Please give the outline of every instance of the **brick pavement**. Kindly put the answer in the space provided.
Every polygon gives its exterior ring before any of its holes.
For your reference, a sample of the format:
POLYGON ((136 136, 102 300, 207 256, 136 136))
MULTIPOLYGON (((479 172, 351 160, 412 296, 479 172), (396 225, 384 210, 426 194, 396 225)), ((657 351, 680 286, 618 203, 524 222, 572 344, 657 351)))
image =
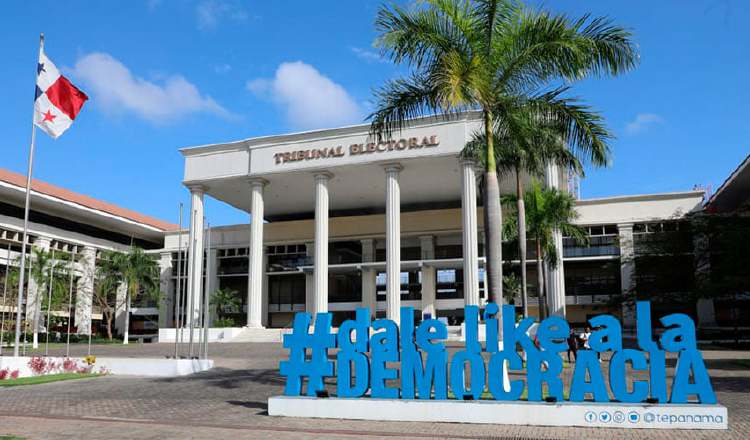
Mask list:
MULTIPOLYGON (((596 428, 564 428, 428 423, 383 422, 280 418, 267 416, 266 403, 268 396, 281 394, 284 381, 278 374, 278 362, 285 356, 279 344, 211 344, 209 354, 217 361, 215 370, 181 378, 107 377, 41 385, 0 389, 0 434, 8 433, 36 439, 89 438, 194 438, 198 439, 237 438, 342 438, 365 437, 480 438, 609 439, 750 439, 750 370, 736 361, 740 358, 750 359, 750 352, 703 351, 720 402, 729 408, 730 430, 726 432, 604 429, 596 428)), ((163 357, 173 354, 173 344, 135 344, 128 346, 95 346, 93 352, 100 356, 163 357)), ((86 346, 75 346, 72 355, 85 354, 86 346)))

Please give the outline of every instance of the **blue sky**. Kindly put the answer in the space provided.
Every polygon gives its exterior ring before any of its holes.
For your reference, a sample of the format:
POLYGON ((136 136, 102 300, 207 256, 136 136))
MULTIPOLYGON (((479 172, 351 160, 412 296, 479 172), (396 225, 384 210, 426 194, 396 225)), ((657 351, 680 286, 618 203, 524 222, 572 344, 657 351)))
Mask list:
MULTIPOLYGON (((108 2, 37 0, 4 4, 0 22, 0 81, 3 85, 0 119, 2 167, 25 173, 29 138, 38 33, 45 32, 47 56, 91 97, 71 129, 55 142, 40 132, 34 177, 176 223, 178 202, 188 202, 188 192, 181 186, 182 166, 180 147, 240 139, 254 136, 361 122, 371 109, 371 89, 404 71, 380 58, 372 48, 373 22, 380 1, 320 1, 272 2, 220 0, 195 0, 108 2)), ((632 29, 641 51, 641 67, 619 78, 588 80, 575 85, 574 92, 603 113, 617 138, 612 144, 614 160, 612 168, 590 171, 582 184, 582 197, 690 190, 695 184, 716 188, 750 151, 747 74, 750 69, 750 43, 745 24, 750 21, 750 6, 741 0, 673 1, 606 1, 559 0, 536 4, 575 16, 588 12, 612 17, 617 23, 632 29)), ((206 212, 213 225, 246 222, 249 215, 209 199, 206 212)))

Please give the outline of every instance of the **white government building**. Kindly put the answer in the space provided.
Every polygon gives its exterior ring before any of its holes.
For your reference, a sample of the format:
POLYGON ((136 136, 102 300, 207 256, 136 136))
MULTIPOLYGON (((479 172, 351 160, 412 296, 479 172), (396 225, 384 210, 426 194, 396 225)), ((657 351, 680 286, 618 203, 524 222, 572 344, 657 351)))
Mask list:
MULTIPOLYGON (((162 281, 170 293, 162 323, 173 323, 178 250, 187 248, 208 249, 204 259, 188 254, 181 290, 192 295, 196 316, 203 288, 235 290, 242 300, 242 311, 235 316, 236 325, 252 329, 290 327, 294 311, 333 312, 335 326, 354 315, 355 308, 368 307, 373 316, 397 319, 400 306, 412 306, 418 316, 446 317, 452 325, 461 323, 464 304, 484 304, 484 224, 477 180, 481 173, 472 162, 461 160, 458 154, 480 125, 478 115, 469 113, 449 120, 441 118, 418 118, 387 142, 375 142, 364 125, 263 137, 182 149, 185 160, 184 184, 190 191, 192 200, 190 233, 166 232, 162 252, 163 274, 172 274, 162 281), (204 198, 209 196, 250 214, 251 223, 211 228, 209 244, 204 231, 204 198)), ((558 234, 556 242, 558 254, 564 256, 564 264, 547 272, 549 310, 582 325, 588 316, 605 313, 610 296, 628 290, 633 280, 633 255, 637 252, 639 240, 653 232, 678 230, 683 216, 702 208, 704 192, 700 191, 577 200, 578 223, 588 229, 591 242, 583 247, 558 234)), ((562 189, 568 189, 568 173, 550 166, 542 181, 562 189)), ((712 301, 702 301, 693 312, 704 325, 714 323, 712 301)), ((695 271, 691 255, 686 260, 670 261, 673 270, 695 271)), ((514 193, 513 175, 501 179, 501 192, 514 193)), ((535 284, 536 266, 532 250, 528 264, 529 282, 535 284)), ((504 273, 517 271, 518 261, 504 261, 504 273)), ((530 311, 536 313, 535 285, 530 288, 530 311)), ((509 244, 504 247, 504 259, 515 251, 509 244)), ((639 271, 643 282, 649 282, 648 273, 639 271)), ((624 312, 626 322, 633 318, 624 312)))
MULTIPOLYGON (((64 318, 72 317, 72 331, 81 334, 88 334, 93 320, 102 320, 102 314, 93 297, 94 281, 94 269, 100 250, 127 250, 132 243, 150 250, 162 248, 165 231, 179 229, 175 225, 34 179, 31 190, 31 205, 27 254, 35 248, 53 251, 59 260, 63 254, 76 257, 72 287, 72 305, 70 310, 54 310, 53 315, 64 318)), ((5 276, 9 266, 18 266, 23 240, 23 225, 26 176, 0 168, 0 271, 3 275, 2 294, 0 298, 0 313, 5 323, 3 328, 4 342, 8 343, 8 332, 13 330, 11 323, 15 318, 15 298, 17 286, 9 285, 5 276)), ((142 303, 136 303, 130 312, 133 317, 131 324, 137 334, 142 330, 157 331, 158 304, 154 301, 142 303)), ((35 319, 46 312, 39 307, 41 294, 33 278, 28 276, 27 293, 24 311, 29 321, 37 322, 39 332, 44 332, 45 319, 35 319)), ((115 323, 118 330, 123 327, 125 290, 119 289, 117 296, 117 318, 115 323)), ((36 264, 32 258, 30 265, 36 264)))
MULTIPOLYGON (((132 242, 148 250, 160 264, 163 300, 135 302, 131 312, 131 337, 158 334, 162 341, 174 340, 175 316, 187 317, 187 294, 193 295, 193 316, 198 317, 204 291, 231 290, 241 299, 241 307, 229 316, 237 329, 215 333, 217 338, 247 340, 273 335, 290 326, 295 311, 333 312, 335 326, 354 315, 355 308, 368 307, 373 317, 397 318, 400 306, 413 306, 418 320, 426 316, 444 318, 453 326, 462 323, 464 304, 484 305, 484 224, 477 180, 481 173, 472 162, 459 159, 462 148, 481 124, 476 114, 467 114, 448 120, 433 117, 415 120, 389 142, 373 142, 365 125, 272 136, 182 149, 185 160, 184 184, 191 192, 192 205, 185 220, 193 219, 189 232, 177 226, 39 181, 33 181, 29 246, 76 254, 73 307, 55 312, 57 316, 73 316, 73 330, 84 335, 103 315, 92 299, 93 273, 99 251, 109 249, 126 250, 132 242), (204 199, 207 195, 248 213, 254 221, 245 224, 210 228, 210 244, 204 232, 204 199), (183 295, 179 312, 175 294, 178 284, 183 295)), ((690 289, 700 244, 685 230, 685 239, 690 242, 686 254, 635 266, 635 257, 648 251, 639 250, 653 233, 680 234, 687 215, 703 209, 704 191, 670 193, 577 200, 578 223, 589 231, 590 241, 584 247, 560 235, 555 242, 565 264, 547 272, 549 310, 580 326, 588 317, 605 312, 619 313, 629 323, 631 315, 608 304, 611 297, 630 290, 635 283, 656 293, 690 289), (664 272, 676 274, 671 280, 661 279, 664 272)), ((7 265, 16 265, 21 248, 25 176, 0 169, 0 272, 5 273, 7 265)), ((709 202, 711 210, 728 210, 742 198, 742 189, 728 184, 748 181, 750 167, 745 162, 709 202)), ((713 326, 720 314, 709 299, 682 310, 695 316, 701 325, 713 326)), ((528 272, 531 314, 536 314, 536 264, 533 246, 529 246, 528 272)), ((548 185, 568 189, 568 173, 550 166, 542 180, 548 185)), ((504 243, 504 274, 518 273, 517 248, 510 243, 504 243)), ((35 318, 37 290, 32 279, 25 307, 27 317, 35 318)), ((118 292, 116 329, 121 333, 124 321, 124 290, 118 292)), ((515 175, 501 179, 501 192, 512 194, 515 175)), ((2 302, 0 306, 7 323, 15 309, 2 302)))

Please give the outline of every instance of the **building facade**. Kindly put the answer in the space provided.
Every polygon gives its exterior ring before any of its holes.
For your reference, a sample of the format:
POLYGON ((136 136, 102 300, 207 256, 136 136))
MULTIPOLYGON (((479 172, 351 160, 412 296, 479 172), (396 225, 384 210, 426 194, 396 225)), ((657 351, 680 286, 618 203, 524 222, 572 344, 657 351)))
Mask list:
MULTIPOLYGON (((267 137, 182 149, 185 160, 184 183, 191 193, 190 231, 167 233, 161 255, 167 276, 162 280, 174 305, 176 285, 180 285, 182 303, 193 307, 170 308, 161 322, 174 323, 176 315, 198 322, 203 291, 227 290, 238 296, 241 306, 224 312, 237 326, 282 328, 291 326, 294 311, 333 312, 334 325, 354 316, 356 307, 367 307, 373 316, 397 319, 400 306, 413 306, 417 318, 442 317, 452 324, 462 323, 464 304, 485 305, 484 276, 484 224, 478 180, 481 174, 474 163, 459 158, 463 146, 481 126, 478 115, 470 113, 448 119, 426 118, 415 120, 386 142, 372 138, 366 125, 267 137), (209 244, 203 221, 212 215, 204 210, 204 198, 209 196, 250 214, 249 224, 211 228, 209 244)), ((643 260, 654 237, 689 235, 686 219, 702 208, 703 191, 577 200, 578 224, 586 229, 590 240, 584 247, 557 232, 554 242, 564 264, 545 268, 549 312, 566 316, 571 322, 583 324, 589 316, 607 311, 616 313, 632 324, 632 303, 624 300, 635 287, 679 293, 680 285, 659 285, 662 276, 653 277, 647 270, 657 264, 677 264, 680 282, 690 283, 694 273, 693 244, 679 254, 679 263, 643 260)), ((531 314, 537 313, 535 246, 529 246, 528 271, 531 314)), ((566 191, 569 185, 567 171, 550 166, 540 181, 566 191)), ((503 249, 503 274, 519 272, 517 250, 508 242, 503 249)), ((690 314, 712 320, 710 304, 694 304, 690 314)), ((501 177, 501 193, 513 193, 515 176, 501 177)), ((522 179, 527 185, 532 177, 524 175, 522 179)))
MULTIPOLYGON (((107 250, 126 251, 132 244, 150 250, 162 248, 165 232, 179 228, 175 225, 37 180, 32 181, 27 252, 27 266, 31 272, 37 263, 34 249, 47 250, 54 260, 62 262, 74 261, 73 274, 70 278, 71 306, 69 310, 67 303, 51 311, 52 316, 70 320, 72 332, 87 335, 101 323, 102 317, 101 309, 94 299, 95 272, 101 252, 107 250)), ((0 272, 3 276, 0 304, 4 332, 14 331, 11 324, 15 319, 17 287, 8 275, 19 264, 22 246, 26 176, 0 169, 0 272)), ((21 306, 27 325, 25 330, 30 333, 45 333, 47 311, 40 306, 50 292, 38 288, 35 277, 27 276, 26 294, 21 306)), ((133 304, 131 325, 135 333, 146 332, 156 333, 156 323, 159 313, 159 301, 151 301, 133 304)), ((116 325, 119 330, 124 323, 124 308, 125 290, 121 288, 117 291, 116 325)))

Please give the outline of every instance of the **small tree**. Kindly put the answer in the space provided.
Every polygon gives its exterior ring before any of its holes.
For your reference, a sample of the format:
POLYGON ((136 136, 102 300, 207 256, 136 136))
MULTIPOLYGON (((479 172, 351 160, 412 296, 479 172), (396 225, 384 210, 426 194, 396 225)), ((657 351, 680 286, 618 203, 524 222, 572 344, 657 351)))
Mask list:
MULTIPOLYGON (((56 253, 38 248, 33 248, 33 263, 31 267, 31 277, 36 284, 36 293, 34 302, 29 305, 34 309, 32 327, 35 333, 38 331, 41 317, 52 313, 52 311, 59 310, 67 303, 68 279, 71 269, 68 263, 70 257, 64 253, 56 253)), ((49 334, 49 327, 45 330, 49 334)))
POLYGON ((511 273, 503 276, 503 283, 504 287, 503 292, 505 303, 515 305, 515 297, 521 294, 522 291, 521 286, 521 281, 517 275, 513 273, 511 273))
POLYGON ((155 297, 159 296, 158 267, 156 261, 141 248, 132 245, 128 252, 111 251, 103 253, 102 260, 109 260, 109 273, 106 277, 113 276, 111 280, 107 281, 106 286, 110 291, 114 284, 124 283, 126 287, 125 310, 125 326, 123 344, 128 344, 130 311, 131 302, 142 296, 155 297))
POLYGON ((236 290, 226 288, 224 289, 217 289, 210 298, 211 306, 214 307, 218 319, 217 322, 227 323, 231 320, 233 324, 233 319, 230 315, 240 312, 241 302, 236 290))
MULTIPOLYGON (((104 252, 97 264, 94 284, 93 299, 100 309, 104 320, 108 340, 113 340, 112 324, 117 313, 117 290, 123 280, 112 258, 112 253, 104 252)), ((124 304, 119 306, 124 307, 124 304)))

